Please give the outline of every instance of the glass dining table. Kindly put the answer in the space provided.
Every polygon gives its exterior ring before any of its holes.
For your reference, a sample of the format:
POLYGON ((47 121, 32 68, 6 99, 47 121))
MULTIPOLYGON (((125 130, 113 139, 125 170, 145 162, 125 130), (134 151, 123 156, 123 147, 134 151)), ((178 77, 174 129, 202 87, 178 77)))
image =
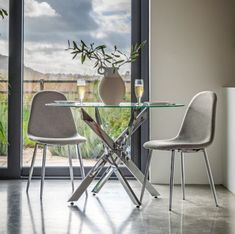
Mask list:
POLYGON ((159 193, 148 180, 144 182, 144 175, 132 160, 130 148, 130 141, 131 137, 141 125, 145 122, 148 117, 147 114, 147 110, 154 108, 176 108, 184 106, 183 104, 179 104, 167 102, 158 102, 152 103, 146 102, 139 105, 135 103, 122 103, 118 105, 107 105, 97 102, 82 103, 74 101, 61 101, 59 100, 52 103, 45 104, 48 106, 58 107, 77 108, 80 110, 82 119, 103 142, 104 152, 98 159, 94 166, 93 166, 76 190, 72 194, 68 201, 72 204, 79 199, 102 169, 108 164, 107 168, 92 190, 93 194, 97 194, 112 175, 114 173, 123 186, 133 203, 138 207, 141 205, 141 201, 135 193, 126 178, 122 172, 121 167, 125 166, 132 175, 139 181, 141 185, 145 182, 146 184, 146 190, 153 196, 157 198, 160 194, 159 193), (131 109, 132 113, 128 124, 122 133, 115 139, 112 138, 103 127, 102 119, 99 110, 105 108, 117 108, 121 109, 126 108, 131 109), (95 120, 90 116, 86 110, 86 108, 95 108, 95 120))

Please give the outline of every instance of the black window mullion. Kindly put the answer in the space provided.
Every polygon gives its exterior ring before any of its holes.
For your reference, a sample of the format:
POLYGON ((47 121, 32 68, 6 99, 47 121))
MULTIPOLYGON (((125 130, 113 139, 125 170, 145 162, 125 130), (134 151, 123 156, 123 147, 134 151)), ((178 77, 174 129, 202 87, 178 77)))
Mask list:
POLYGON ((9 63, 8 70, 9 84, 8 107, 8 177, 15 178, 19 178, 21 173, 22 159, 21 155, 22 153, 22 102, 23 87, 22 83, 23 71, 23 9, 23 0, 10 0, 9 13, 9 63))
MULTIPOLYGON (((132 44, 139 43, 145 41, 147 42, 142 50, 140 58, 136 62, 132 64, 131 79, 131 93, 132 99, 131 97, 132 102, 136 102, 136 99, 134 91, 134 79, 144 79, 144 93, 142 101, 149 101, 149 0, 132 0, 132 44)), ((147 152, 142 146, 145 142, 149 140, 149 116, 147 120, 138 131, 136 131, 132 138, 131 142, 132 146, 131 147, 133 160, 138 167, 139 167, 143 172, 146 164, 147 152)))

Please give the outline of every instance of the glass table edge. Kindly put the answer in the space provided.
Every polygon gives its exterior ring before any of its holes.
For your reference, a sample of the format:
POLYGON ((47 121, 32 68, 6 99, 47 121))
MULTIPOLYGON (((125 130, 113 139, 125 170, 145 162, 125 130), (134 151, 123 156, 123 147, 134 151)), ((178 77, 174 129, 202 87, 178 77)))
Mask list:
POLYGON ((139 109, 150 108, 158 108, 177 107, 181 107, 185 106, 184 104, 176 103, 155 104, 144 104, 138 105, 135 103, 122 103, 119 105, 106 105, 102 103, 94 103, 90 102, 84 103, 82 104, 78 102, 70 103, 64 103, 54 102, 52 103, 47 103, 46 106, 62 107, 81 108, 131 108, 129 109, 135 108, 139 109))

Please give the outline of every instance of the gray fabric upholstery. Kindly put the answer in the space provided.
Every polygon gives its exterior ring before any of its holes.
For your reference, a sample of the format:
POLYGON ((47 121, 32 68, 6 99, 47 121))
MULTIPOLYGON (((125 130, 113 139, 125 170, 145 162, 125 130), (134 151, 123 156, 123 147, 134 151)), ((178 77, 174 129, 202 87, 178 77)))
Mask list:
POLYGON ((43 91, 37 93, 34 97, 32 103, 30 117, 28 127, 28 135, 30 139, 39 143, 48 144, 76 144, 81 143, 86 141, 86 139, 78 134, 76 128, 72 114, 71 110, 68 108, 47 106, 44 104, 53 102, 56 100, 66 100, 64 94, 54 91, 43 91))
POLYGON ((146 142, 143 146, 147 149, 169 150, 180 149, 199 149, 204 148, 211 144, 213 140, 214 136, 215 124, 215 120, 216 106, 217 98, 215 93, 210 91, 201 92, 194 96, 188 107, 183 121, 179 132, 177 136, 171 139, 161 140, 154 140, 146 142))

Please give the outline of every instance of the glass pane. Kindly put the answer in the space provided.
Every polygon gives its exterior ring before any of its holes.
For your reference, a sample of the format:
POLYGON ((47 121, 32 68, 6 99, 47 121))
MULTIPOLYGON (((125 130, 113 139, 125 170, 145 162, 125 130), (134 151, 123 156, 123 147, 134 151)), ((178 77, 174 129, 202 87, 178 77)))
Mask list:
POLYGON ((9 0, 0 0, 0 6, 1 10, 3 9, 2 13, 4 17, 0 16, 0 167, 7 167, 7 141, 8 109, 8 29, 9 21, 8 16, 4 15, 4 11, 5 9, 8 13, 9 0))
MULTIPOLYGON (((77 84, 77 80, 87 80, 84 102, 95 101, 100 101, 98 93, 98 87, 99 81, 102 77, 97 72, 92 62, 86 61, 82 66, 78 58, 73 60, 69 51, 66 51, 68 40, 83 41, 89 44, 94 42, 96 46, 104 44, 112 50, 115 44, 120 50, 129 53, 131 42, 131 0, 66 0, 25 0, 25 44, 24 61, 25 65, 24 82, 24 116, 23 120, 24 132, 24 143, 23 166, 29 166, 32 156, 34 143, 27 138, 27 128, 31 101, 34 94, 40 90, 56 90, 64 93, 69 100, 78 100, 77 84)), ((86 159, 84 165, 93 165, 95 158, 101 154, 102 150, 102 145, 100 141, 90 129, 80 118, 78 110, 73 110, 74 117, 77 127, 78 132, 87 138, 87 143, 81 146, 82 156, 86 159)), ((130 110, 106 109, 108 110, 101 110, 102 119, 105 120, 105 126, 110 135, 114 138, 118 136, 127 125, 130 115, 130 110)), ((49 148, 49 154, 47 160, 47 165, 54 166, 61 166, 68 165, 68 151, 67 147, 54 146, 49 148)), ((130 80, 131 72, 130 65, 128 64, 120 68, 119 72, 125 81, 126 87, 126 94, 125 101, 130 101, 130 80)), ((40 150, 35 164, 41 165, 42 150, 40 150)), ((94 109, 89 109, 88 112, 94 117, 94 109)), ((73 157, 75 158, 75 148, 72 148, 73 157)), ((75 165, 79 164, 74 159, 75 165)))

